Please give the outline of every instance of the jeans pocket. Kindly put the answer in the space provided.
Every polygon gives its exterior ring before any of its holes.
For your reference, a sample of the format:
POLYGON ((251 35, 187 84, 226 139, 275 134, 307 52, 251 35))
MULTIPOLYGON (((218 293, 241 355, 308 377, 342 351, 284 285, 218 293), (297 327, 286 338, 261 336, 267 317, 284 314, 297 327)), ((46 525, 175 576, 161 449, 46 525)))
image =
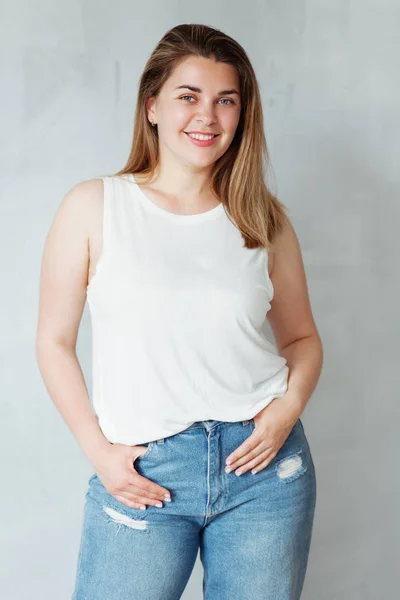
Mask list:
POLYGON ((135 460, 135 462, 140 459, 146 458, 149 454, 154 446, 155 442, 153 441, 151 441, 146 444, 139 444, 142 445, 147 445, 147 448, 144 453, 138 456, 135 460))
POLYGON ((241 422, 247 427, 248 427, 248 431, 247 434, 248 436, 252 434, 255 429, 255 422, 253 418, 250 418, 245 421, 241 422))

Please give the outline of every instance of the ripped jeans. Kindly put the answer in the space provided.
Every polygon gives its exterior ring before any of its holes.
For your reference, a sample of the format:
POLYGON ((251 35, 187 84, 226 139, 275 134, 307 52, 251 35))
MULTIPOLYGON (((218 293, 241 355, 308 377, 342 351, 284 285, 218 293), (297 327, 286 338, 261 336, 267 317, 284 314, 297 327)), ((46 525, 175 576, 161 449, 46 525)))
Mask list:
POLYGON ((171 502, 164 502, 162 509, 150 505, 144 510, 129 507, 116 499, 105 488, 96 474, 91 476, 86 497, 73 600, 180 600, 191 574, 198 554, 204 570, 203 585, 203 600, 299 600, 302 591, 310 547, 316 499, 316 476, 309 445, 300 419, 296 422, 283 446, 268 466, 253 475, 250 470, 237 477, 234 471, 225 473, 225 460, 255 429, 254 419, 236 422, 198 421, 177 434, 149 442, 147 451, 135 460, 134 466, 139 474, 167 488, 171 494, 171 502))

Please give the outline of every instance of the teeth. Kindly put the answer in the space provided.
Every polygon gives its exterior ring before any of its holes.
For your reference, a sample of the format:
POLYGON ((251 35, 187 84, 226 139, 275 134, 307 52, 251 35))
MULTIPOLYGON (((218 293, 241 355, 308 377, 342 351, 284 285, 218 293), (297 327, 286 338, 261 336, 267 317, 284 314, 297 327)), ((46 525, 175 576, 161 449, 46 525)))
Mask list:
POLYGON ((216 136, 212 135, 208 135, 194 134, 189 133, 188 135, 192 138, 194 139, 203 140, 209 140, 216 136))

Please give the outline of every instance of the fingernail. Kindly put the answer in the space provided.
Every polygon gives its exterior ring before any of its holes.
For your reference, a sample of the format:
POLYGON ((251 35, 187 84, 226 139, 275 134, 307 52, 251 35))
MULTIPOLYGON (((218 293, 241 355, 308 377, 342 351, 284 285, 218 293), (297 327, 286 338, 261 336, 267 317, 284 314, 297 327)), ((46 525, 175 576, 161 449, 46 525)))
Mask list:
POLYGON ((227 465, 229 465, 233 462, 232 461, 231 459, 227 459, 226 462, 227 465))
POLYGON ((226 473, 232 472, 230 471, 232 470, 231 467, 226 467, 225 470, 226 473))
POLYGON ((243 473, 242 472, 240 469, 238 470, 234 473, 238 476, 239 476, 243 473))
POLYGON ((154 505, 157 507, 163 507, 163 506, 162 502, 158 502, 154 505))
POLYGON ((164 499, 166 502, 171 502, 171 497, 167 495, 166 496, 165 494, 164 499))

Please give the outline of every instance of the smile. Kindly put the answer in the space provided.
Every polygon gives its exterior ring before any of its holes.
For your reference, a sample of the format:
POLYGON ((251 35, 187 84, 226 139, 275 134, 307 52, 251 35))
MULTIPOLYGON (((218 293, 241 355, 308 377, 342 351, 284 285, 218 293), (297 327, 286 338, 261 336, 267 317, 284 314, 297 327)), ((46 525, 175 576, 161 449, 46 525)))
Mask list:
POLYGON ((213 135, 211 136, 209 135, 191 134, 184 132, 191 141, 193 143, 198 146, 208 146, 212 145, 219 134, 213 135))

